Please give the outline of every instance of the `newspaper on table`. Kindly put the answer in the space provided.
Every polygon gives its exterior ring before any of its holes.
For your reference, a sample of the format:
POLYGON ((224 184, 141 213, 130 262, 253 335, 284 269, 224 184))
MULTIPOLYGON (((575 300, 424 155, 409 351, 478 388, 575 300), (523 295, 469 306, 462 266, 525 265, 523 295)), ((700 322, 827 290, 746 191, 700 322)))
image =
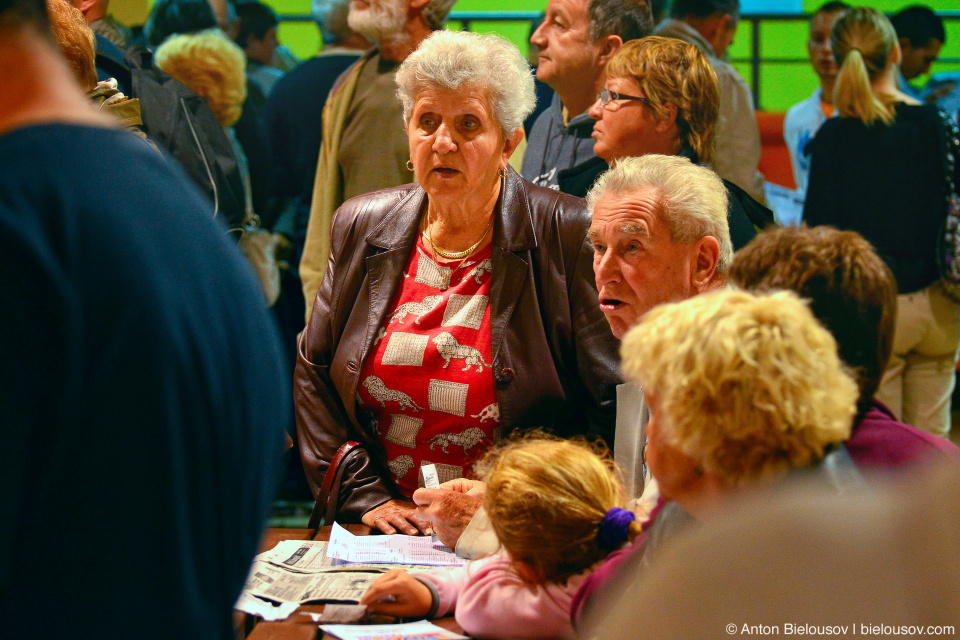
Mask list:
POLYGON ((455 553, 441 543, 434 543, 430 537, 398 535, 372 536, 356 536, 334 522, 326 554, 331 558, 351 563, 450 566, 463 565, 466 561, 457 557, 455 553))
POLYGON ((320 625, 320 630, 344 640, 468 640, 466 636, 460 635, 425 621, 385 625, 320 625))
POLYGON ((435 565, 382 564, 350 563, 328 557, 327 552, 328 543, 324 541, 300 540, 287 540, 280 542, 272 549, 259 555, 257 559, 297 573, 308 573, 354 571, 366 571, 385 572, 393 568, 401 568, 411 572, 422 572, 436 569, 435 565))
MULTIPOLYGON (((233 608, 238 611, 251 615, 260 617, 265 621, 277 621, 286 619, 298 608, 299 604, 295 602, 291 602, 274 605, 244 592, 240 596, 233 608)), ((341 622, 341 620, 335 620, 335 622, 341 622)))
POLYGON ((299 603, 312 602, 335 602, 358 603, 369 586, 380 576, 380 572, 357 572, 295 573, 262 561, 256 561, 251 569, 242 593, 274 601, 299 603))
MULTIPOLYGON (((353 604, 358 603, 369 586, 384 572, 392 568, 402 568, 409 571, 429 571, 441 566, 461 565, 465 562, 440 543, 434 545, 430 538, 399 535, 385 536, 355 536, 334 523, 330 542, 290 540, 280 542, 272 549, 257 556, 244 586, 243 595, 283 603, 332 602, 353 604)), ((262 612, 275 613, 268 608, 262 612)), ((247 607, 252 608, 251 602, 247 601, 247 607)), ((262 613, 249 611, 257 616, 262 613)))
POLYGON ((326 604, 322 612, 318 613, 308 612, 301 612, 305 615, 309 616, 314 622, 335 623, 357 623, 365 617, 367 610, 367 605, 358 605, 326 604))

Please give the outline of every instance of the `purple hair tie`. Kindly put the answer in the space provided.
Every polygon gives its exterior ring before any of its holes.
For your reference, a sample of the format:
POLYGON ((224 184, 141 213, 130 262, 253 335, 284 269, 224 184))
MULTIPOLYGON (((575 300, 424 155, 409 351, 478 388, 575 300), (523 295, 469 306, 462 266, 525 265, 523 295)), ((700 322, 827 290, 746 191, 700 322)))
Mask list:
POLYGON ((599 526, 600 539, 604 547, 608 549, 615 549, 628 539, 629 526, 635 519, 635 514, 631 511, 618 507, 612 507, 603 518, 599 526))

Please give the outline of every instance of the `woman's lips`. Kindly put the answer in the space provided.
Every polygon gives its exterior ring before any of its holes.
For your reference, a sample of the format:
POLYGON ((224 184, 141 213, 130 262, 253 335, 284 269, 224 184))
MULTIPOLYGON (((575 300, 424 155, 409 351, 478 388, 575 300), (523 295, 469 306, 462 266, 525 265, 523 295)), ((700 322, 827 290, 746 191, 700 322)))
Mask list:
POLYGON ((431 171, 439 173, 443 175, 452 175, 460 172, 455 169, 448 167, 436 167, 431 171))

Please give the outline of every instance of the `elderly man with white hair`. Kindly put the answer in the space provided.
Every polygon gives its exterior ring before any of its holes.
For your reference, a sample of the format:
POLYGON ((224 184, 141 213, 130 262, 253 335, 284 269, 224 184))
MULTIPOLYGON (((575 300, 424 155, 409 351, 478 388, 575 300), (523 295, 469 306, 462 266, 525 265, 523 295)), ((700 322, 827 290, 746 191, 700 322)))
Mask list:
MULTIPOLYGON (((620 159, 612 169, 602 175, 586 197, 593 217, 588 233, 594 249, 593 265, 600 306, 615 336, 620 339, 649 310, 662 303, 682 300, 725 286, 733 252, 727 221, 727 192, 717 174, 680 156, 649 155, 620 159)), ((478 555, 495 545, 481 507, 484 484, 461 479, 444 484, 440 489, 419 489, 413 497, 420 507, 418 517, 431 523, 443 542, 463 555, 478 555)), ((624 473, 625 485, 632 498, 640 495, 644 488, 643 446, 649 413, 639 384, 627 382, 617 387, 617 418, 614 450, 615 460, 624 473)))
POLYGON ((322 140, 304 249, 300 264, 300 272, 306 304, 306 321, 310 319, 313 303, 325 272, 330 251, 330 233, 333 214, 343 202, 358 195, 413 182, 415 173, 411 167, 401 105, 396 98, 395 74, 402 62, 434 31, 441 29, 455 0, 351 0, 348 18, 349 27, 377 44, 342 75, 330 92, 322 113, 322 140))

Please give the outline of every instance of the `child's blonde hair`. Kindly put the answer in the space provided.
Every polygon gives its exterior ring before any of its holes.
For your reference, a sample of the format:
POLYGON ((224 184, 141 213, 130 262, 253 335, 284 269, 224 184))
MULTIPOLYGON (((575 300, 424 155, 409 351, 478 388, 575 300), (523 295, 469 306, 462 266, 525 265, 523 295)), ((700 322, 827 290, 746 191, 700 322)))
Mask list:
POLYGON ((832 51, 840 67, 834 91, 834 102, 840 116, 858 118, 869 126, 878 121, 888 125, 893 122, 895 115, 893 96, 874 93, 871 83, 877 76, 886 70, 892 50, 897 46, 897 36, 892 25, 882 12, 867 7, 856 7, 848 11, 833 27, 831 35, 832 51))
MULTIPOLYGON (((489 469, 486 475, 487 489, 484 505, 503 548, 517 561, 529 568, 538 582, 562 583, 607 556, 623 539, 611 544, 600 534, 600 526, 608 512, 623 502, 623 490, 614 464, 605 450, 579 440, 569 441, 552 438, 536 433, 491 452, 486 462, 489 469)), ((631 540, 641 530, 637 521, 626 526, 626 539, 631 540)))

